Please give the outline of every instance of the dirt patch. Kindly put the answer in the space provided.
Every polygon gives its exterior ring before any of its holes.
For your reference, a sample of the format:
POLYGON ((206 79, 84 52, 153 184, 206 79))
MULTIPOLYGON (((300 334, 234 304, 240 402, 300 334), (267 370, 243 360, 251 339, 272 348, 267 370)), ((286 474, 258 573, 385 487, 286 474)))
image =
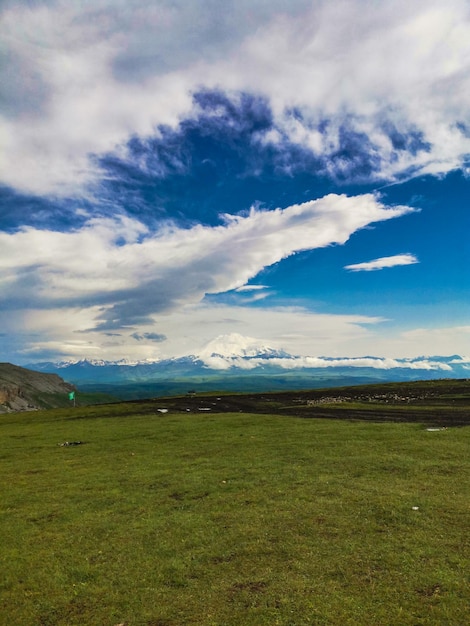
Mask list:
MULTIPOLYGON (((212 408, 206 413, 209 420, 212 413, 241 413, 285 415, 310 419, 319 418, 338 419, 352 421, 396 422, 414 422, 436 427, 462 426, 470 424, 470 379, 442 381, 425 381, 413 383, 391 383, 330 389, 256 394, 248 394, 189 396, 165 399, 165 405, 173 412, 195 413, 199 416, 204 415, 200 408, 212 408)), ((161 403, 161 399, 148 401, 161 403)))

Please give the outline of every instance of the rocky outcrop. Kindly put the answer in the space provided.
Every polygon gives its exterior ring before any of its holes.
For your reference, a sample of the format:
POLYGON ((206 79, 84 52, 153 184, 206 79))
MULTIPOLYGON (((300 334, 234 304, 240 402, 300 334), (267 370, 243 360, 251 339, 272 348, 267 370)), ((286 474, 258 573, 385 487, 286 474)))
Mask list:
POLYGON ((76 389, 74 385, 65 382, 62 378, 55 374, 46 374, 37 372, 7 363, 0 363, 0 413, 16 411, 34 410, 68 405, 68 394, 76 389))
POLYGON ((0 405, 5 405, 13 401, 18 397, 20 397, 20 387, 16 385, 10 385, 2 384, 0 387, 0 405))

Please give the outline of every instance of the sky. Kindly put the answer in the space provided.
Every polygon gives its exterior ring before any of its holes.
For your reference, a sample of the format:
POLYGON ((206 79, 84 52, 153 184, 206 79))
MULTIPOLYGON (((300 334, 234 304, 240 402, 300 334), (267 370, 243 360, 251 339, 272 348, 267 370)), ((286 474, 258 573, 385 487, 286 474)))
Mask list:
POLYGON ((2 0, 0 18, 0 360, 20 364, 66 359, 155 360, 197 353, 217 337, 237 334, 298 356, 413 358, 422 355, 470 355, 470 2, 466 0, 158 0, 2 0))

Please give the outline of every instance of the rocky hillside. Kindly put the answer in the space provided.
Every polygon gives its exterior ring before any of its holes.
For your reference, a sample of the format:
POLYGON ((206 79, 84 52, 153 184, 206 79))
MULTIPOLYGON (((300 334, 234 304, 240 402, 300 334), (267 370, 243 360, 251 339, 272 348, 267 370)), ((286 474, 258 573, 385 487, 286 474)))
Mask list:
POLYGON ((58 407, 69 404, 68 394, 75 389, 74 385, 67 383, 58 375, 41 373, 7 363, 0 363, 0 413, 58 407))

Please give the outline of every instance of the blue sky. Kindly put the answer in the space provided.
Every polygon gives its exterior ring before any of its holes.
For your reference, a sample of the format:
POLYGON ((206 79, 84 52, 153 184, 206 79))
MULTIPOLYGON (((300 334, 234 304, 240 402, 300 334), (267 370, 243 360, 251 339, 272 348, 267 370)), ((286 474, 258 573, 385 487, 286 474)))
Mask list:
POLYGON ((467 1, 339 0, 196 0, 186 3, 175 0, 17 1, 5 1, 0 10, 0 136, 0 298, 1 360, 17 363, 74 358, 150 360, 197 353, 218 336, 234 333, 298 355, 407 357, 457 354, 470 356, 469 200, 470 196, 470 6, 467 1))

